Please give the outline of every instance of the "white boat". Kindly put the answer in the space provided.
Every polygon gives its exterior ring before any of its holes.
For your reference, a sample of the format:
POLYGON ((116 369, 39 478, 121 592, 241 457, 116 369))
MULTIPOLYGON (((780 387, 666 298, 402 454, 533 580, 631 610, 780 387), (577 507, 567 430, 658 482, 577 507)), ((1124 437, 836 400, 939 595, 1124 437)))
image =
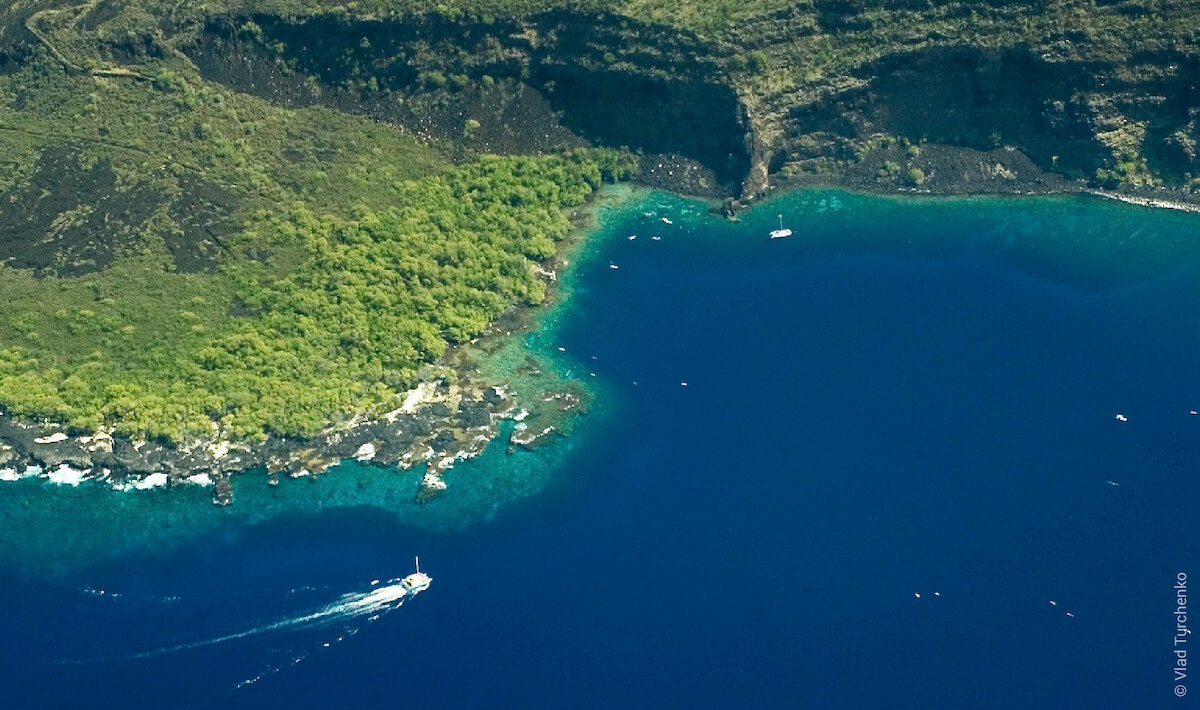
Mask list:
POLYGON ((785 229, 783 226, 782 215, 779 215, 780 225, 779 229, 771 231, 769 235, 771 239, 777 239, 790 237, 793 233, 791 229, 785 229))
POLYGON ((401 584, 409 596, 414 595, 425 590, 430 586, 432 579, 427 575, 421 572, 419 568, 419 557, 415 558, 416 570, 414 573, 408 575, 401 580, 401 584))

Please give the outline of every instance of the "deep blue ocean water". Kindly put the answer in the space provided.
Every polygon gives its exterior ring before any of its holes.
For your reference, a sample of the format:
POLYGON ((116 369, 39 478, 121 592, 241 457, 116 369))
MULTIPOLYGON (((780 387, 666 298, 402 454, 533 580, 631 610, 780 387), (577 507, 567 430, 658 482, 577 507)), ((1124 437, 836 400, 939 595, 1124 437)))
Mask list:
MULTIPOLYGON (((703 205, 656 193, 606 211, 576 272, 571 302, 529 345, 561 356, 602 392, 597 407, 570 440, 515 459, 494 450, 454 474, 484 478, 512 469, 544 471, 544 488, 458 529, 441 529, 376 507, 290 511, 252 523, 225 521, 192 542, 153 552, 128 552, 38 578, 9 573, 0 582, 0 702, 5 707, 555 707, 1142 708, 1195 706, 1174 696, 1175 575, 1186 572, 1200 586, 1200 371, 1200 217, 1077 198, 928 200, 805 191, 774 199, 732 224, 704 215, 703 205), (407 573, 416 554, 434 580, 431 589, 380 615, 287 625, 340 597, 407 573), (773 242, 765 238, 780 213, 797 236, 773 242)), ((62 515, 48 523, 61 536, 87 536, 88 527, 62 515)), ((22 530, 8 528, 3 545, 21 546, 22 530)))

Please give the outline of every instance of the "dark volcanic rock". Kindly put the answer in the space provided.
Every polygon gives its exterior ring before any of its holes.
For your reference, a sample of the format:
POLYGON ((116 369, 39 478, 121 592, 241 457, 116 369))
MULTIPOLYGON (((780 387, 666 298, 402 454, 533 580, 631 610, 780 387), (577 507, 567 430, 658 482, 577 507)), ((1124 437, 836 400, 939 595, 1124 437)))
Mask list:
POLYGON ((68 145, 44 149, 37 163, 34 174, 27 184, 14 186, 0 196, 4 209, 0 210, 0 261, 15 268, 32 269, 39 276, 75 276, 97 271, 110 263, 125 250, 131 250, 138 244, 141 230, 161 201, 160 195, 138 185, 120 186, 109 163, 102 161, 90 166, 81 163, 77 151, 68 145))
POLYGON ((310 439, 272 437, 261 443, 243 443, 214 440, 189 442, 181 446, 159 441, 136 441, 124 436, 111 437, 106 434, 69 432, 54 424, 21 421, 0 414, 0 464, 21 474, 27 466, 49 471, 66 464, 92 478, 101 478, 121 488, 135 487, 150 474, 165 474, 168 485, 211 482, 216 505, 232 504, 231 475, 265 467, 276 483, 281 475, 321 474, 339 461, 355 458, 381 466, 409 467, 427 461, 431 464, 423 488, 428 496, 439 493, 446 487, 440 476, 458 460, 478 454, 499 431, 500 421, 513 415, 512 399, 500 390, 465 378, 453 383, 444 380, 424 392, 425 399, 412 408, 375 419, 356 420, 310 439))
POLYGON ((458 421, 461 427, 468 428, 487 426, 491 421, 491 415, 488 403, 481 401, 473 401, 465 400, 459 404, 458 421))
POLYGON ((672 167, 646 173, 653 184, 701 195, 725 196, 736 193, 749 166, 743 110, 736 90, 717 76, 724 49, 704 42, 691 33, 642 23, 623 16, 555 10, 519 18, 449 19, 435 12, 398 19, 360 19, 327 15, 296 19, 264 14, 213 18, 198 37, 183 49, 207 79, 295 107, 319 103, 405 125, 420 135, 451 142, 463 156, 476 152, 537 153, 590 144, 626 148, 649 155, 651 163, 670 162, 672 167), (242 31, 247 20, 261 28, 261 35, 242 31))
POLYGON ((166 244, 179 272, 212 272, 216 270, 218 253, 223 249, 223 241, 238 229, 228 216, 236 209, 239 200, 233 194, 215 185, 187 176, 179 178, 180 196, 171 203, 169 213, 181 229, 181 233, 169 236, 166 244))
POLYGON ((437 452, 446 452, 454 448, 457 443, 457 439, 453 431, 448 430, 444 430, 440 432, 431 440, 430 444, 437 452))

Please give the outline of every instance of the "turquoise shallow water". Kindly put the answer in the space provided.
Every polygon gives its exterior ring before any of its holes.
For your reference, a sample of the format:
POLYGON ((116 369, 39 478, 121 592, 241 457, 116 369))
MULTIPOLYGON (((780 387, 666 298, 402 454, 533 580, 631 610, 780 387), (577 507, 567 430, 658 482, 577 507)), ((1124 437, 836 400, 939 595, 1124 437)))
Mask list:
MULTIPOLYGON (((504 446, 513 423, 503 423, 498 443, 445 476, 452 493, 429 501, 416 501, 424 466, 402 471, 346 460, 323 475, 273 479, 260 469, 232 478, 234 506, 223 508, 211 505, 212 488, 188 485, 165 489, 115 491, 103 481, 88 480, 77 486, 52 484, 34 476, 0 486, 0 525, 22 531, 20 543, 0 547, 0 568, 19 576, 60 575, 122 556, 170 554, 176 547, 289 514, 309 514, 332 509, 368 506, 385 510, 399 522, 433 530, 461 529, 493 517, 500 507, 539 492, 562 467, 576 445, 570 437, 578 417, 556 417, 551 423, 569 438, 533 453, 523 449, 509 454, 504 446)), ((479 364, 481 375, 489 381, 505 382, 520 407, 534 411, 529 421, 540 427, 538 397, 562 390, 564 384, 585 396, 579 410, 588 412, 592 431, 603 421, 614 400, 603 382, 551 344, 563 320, 574 310, 569 298, 575 286, 575 269, 564 269, 553 302, 530 315, 531 326, 513 336, 485 340, 486 354, 475 347, 466 357, 479 364)), ((593 205, 600 226, 623 213, 618 206, 636 198, 634 192, 621 186, 611 188, 593 205)), ((603 238, 571 244, 569 257, 593 261, 603 238)))
MULTIPOLYGON (((0 674, 16 706, 239 707, 418 703, 451 707, 1181 707, 1172 673, 1176 574, 1200 575, 1194 531, 1198 517, 1199 383, 1200 218, 1087 199, 899 199, 807 190, 778 198, 729 223, 707 216, 701 204, 651 192, 608 210, 582 253, 569 301, 524 343, 596 384, 597 404, 568 440, 515 458, 495 449, 461 467, 441 507, 405 507, 414 481, 373 476, 351 465, 329 478, 270 487, 251 476, 236 493, 262 520, 221 519, 194 526, 184 517, 126 510, 150 539, 187 527, 190 542, 153 553, 126 552, 46 579, 1 581, 0 674), (295 625, 206 646, 202 642, 299 618, 339 597, 407 572, 416 553, 435 580, 429 591, 375 619, 348 617, 333 625, 295 625), (784 242, 765 239, 780 213, 797 234, 784 242)), ((69 537, 114 529, 64 512, 53 531, 69 537)), ((43 491, 0 489, 14 531, 13 503, 44 505, 43 491)), ((123 505, 178 511, 157 492, 123 505)), ((103 496, 81 487, 61 510, 103 496)))

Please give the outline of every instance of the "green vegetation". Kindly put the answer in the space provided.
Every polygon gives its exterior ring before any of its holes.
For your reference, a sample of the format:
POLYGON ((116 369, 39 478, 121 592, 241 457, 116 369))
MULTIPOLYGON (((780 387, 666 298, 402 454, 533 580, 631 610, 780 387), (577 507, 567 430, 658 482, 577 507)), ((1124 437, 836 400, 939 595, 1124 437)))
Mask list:
MULTIPOLYGON (((919 139, 1012 147, 1057 170, 1061 162, 1107 186, 1159 184, 1166 165, 1195 186, 1197 120, 1177 105, 1170 121, 1157 120, 1162 105, 1185 101, 1200 20, 1193 3, 1180 0, 913 3, 701 0, 402 0, 208 0, 94 0, 77 4, 29 0, 0 8, 0 224, 13 248, 0 270, 0 405, 13 412, 176 440, 220 430, 234 437, 311 434, 354 413, 387 407, 447 345, 472 338, 508 307, 542 301, 544 290, 531 265, 552 255, 569 226, 562 210, 578 204, 604 179, 620 179, 633 169, 624 153, 591 150, 536 157, 487 157, 474 151, 498 135, 521 133, 501 124, 523 83, 569 105, 571 87, 633 87, 644 116, 670 116, 662 124, 635 126, 654 139, 646 153, 668 153, 691 141, 746 176, 738 153, 747 144, 751 193, 772 162, 788 174, 823 174, 878 149, 892 150, 876 175, 895 184, 924 185, 919 139), (655 102, 662 96, 713 106, 712 96, 728 96, 730 136, 698 135, 655 102), (998 96, 998 106, 922 114, 929 103, 954 102, 962 75, 976 97, 998 96), (1012 67, 1067 77, 1009 101, 1012 67), (303 19, 318 15, 341 34, 341 44, 305 46, 303 19), (882 58, 902 64, 899 77, 935 73, 928 81, 872 81, 882 58), (565 8, 597 19, 596 33, 581 32, 565 8), (428 26, 439 30, 429 38, 391 30, 428 26), (954 57, 920 54, 941 48, 974 50, 954 57)), ((610 126, 606 116, 577 132, 591 138, 610 126)))
POLYGON ((1124 154, 1111 169, 1100 168, 1096 170, 1096 179, 1103 187, 1114 188, 1120 185, 1145 186, 1154 186, 1162 184, 1162 180, 1150 170, 1145 157, 1131 154, 1124 154))
MULTIPOLYGON (((413 384, 419 367, 436 359, 451 344, 472 338, 509 306, 541 302, 545 284, 533 274, 532 263, 550 257, 570 226, 563 209, 580 204, 601 182, 627 176, 633 163, 621 153, 591 150, 546 157, 474 157, 459 166, 403 130, 325 108, 286 108, 204 81, 185 66, 159 71, 154 81, 63 72, 58 60, 42 47, 41 55, 0 80, 0 200, 10 239, 46 242, 37 253, 53 256, 39 270, 0 265, 0 406, 12 413, 48 418, 85 430, 105 426, 130 435, 178 440, 215 434, 254 439, 270 434, 309 435, 357 413, 395 405, 395 395, 413 384), (88 216, 107 205, 117 205, 100 234, 88 231, 88 216), (40 199, 36 185, 65 186, 50 191, 55 200, 40 199)), ((241 33, 262 32, 254 23, 244 24, 241 33)))
POLYGON ((482 330, 511 303, 540 303, 545 290, 529 263, 551 257, 569 225, 562 209, 582 202, 604 177, 618 178, 627 168, 618 156, 580 153, 560 158, 487 158, 455 171, 402 184, 396 206, 376 212, 360 207, 353 218, 315 215, 302 203, 256 215, 231 245, 217 275, 171 273, 155 255, 127 259, 95 275, 70 279, 37 279, 27 272, 0 269, 0 293, 13 307, 0 329, 0 401, 17 413, 62 418, 79 427, 113 426, 120 431, 173 438, 211 432, 214 421, 234 437, 255 438, 268 433, 311 435, 341 416, 394 403, 395 394, 412 384, 418 367, 440 356, 449 342, 465 341, 482 330))

